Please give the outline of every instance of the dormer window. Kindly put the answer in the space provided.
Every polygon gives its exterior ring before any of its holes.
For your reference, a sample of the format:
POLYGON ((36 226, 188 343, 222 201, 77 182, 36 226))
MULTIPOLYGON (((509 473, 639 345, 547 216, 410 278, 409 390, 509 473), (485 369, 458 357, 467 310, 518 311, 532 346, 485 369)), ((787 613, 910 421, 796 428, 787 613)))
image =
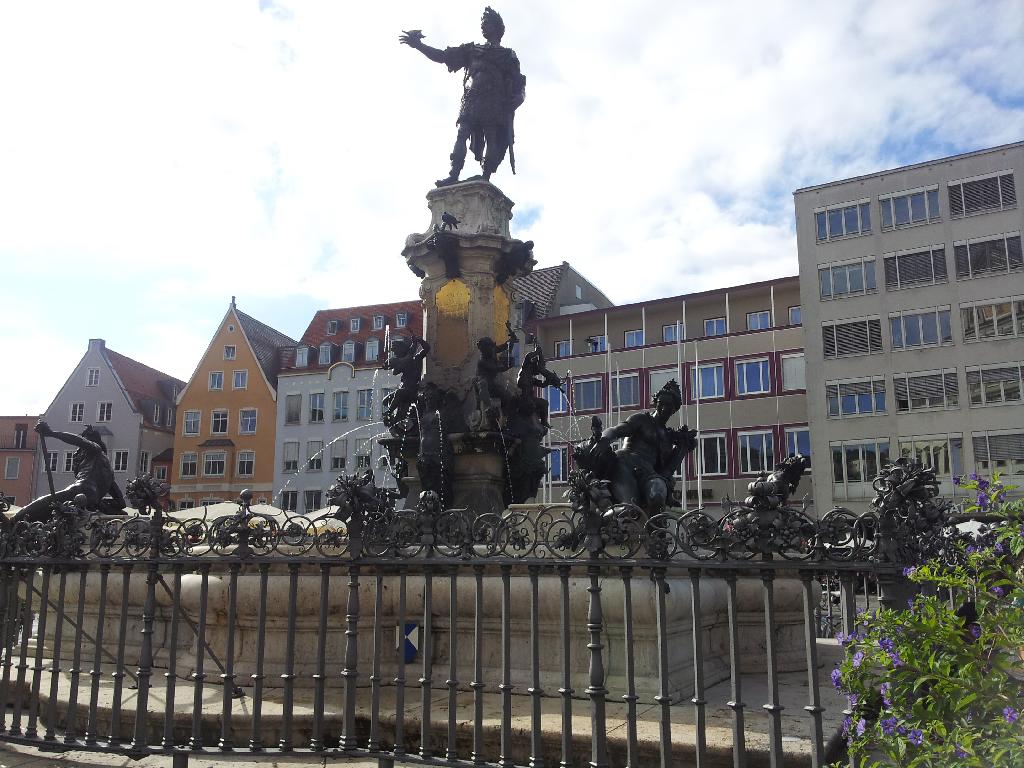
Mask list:
POLYGON ((402 312, 396 313, 396 328, 403 328, 407 327, 408 323, 408 313, 402 312))
POLYGON ((295 365, 298 368, 307 367, 308 363, 308 347, 302 347, 296 348, 295 365))
POLYGON ((347 362, 354 362, 355 352, 355 342, 350 340, 344 343, 342 349, 342 355, 341 360, 347 362))
POLYGON ((372 338, 367 340, 365 347, 365 359, 368 361, 373 361, 378 358, 379 350, 379 340, 372 338))
POLYGON ((337 334, 339 327, 339 320, 336 319, 328 321, 327 326, 327 332, 329 335, 333 335, 337 334))
POLYGON ((372 326, 373 330, 382 330, 384 327, 384 315, 373 315, 372 326))
POLYGON ((350 318, 350 332, 355 333, 359 332, 361 324, 361 318, 350 318))
POLYGON ((333 345, 329 343, 325 343, 319 346, 319 353, 318 364, 323 365, 329 365, 332 361, 332 349, 333 345))

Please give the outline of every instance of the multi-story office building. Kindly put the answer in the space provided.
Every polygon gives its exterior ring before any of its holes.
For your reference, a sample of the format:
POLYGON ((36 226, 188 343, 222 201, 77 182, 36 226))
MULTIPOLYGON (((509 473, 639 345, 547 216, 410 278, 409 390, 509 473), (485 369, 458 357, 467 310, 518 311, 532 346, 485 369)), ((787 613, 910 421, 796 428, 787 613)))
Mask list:
POLYGON ((33 429, 37 416, 0 416, 0 465, 3 473, 0 477, 0 492, 12 505, 23 506, 32 499, 37 442, 38 436, 33 429))
POLYGON ((552 315, 537 322, 538 333, 551 369, 566 379, 565 396, 550 387, 547 393, 551 412, 551 472, 542 494, 545 500, 560 501, 571 462, 571 445, 589 437, 592 416, 598 416, 606 429, 651 406, 652 397, 669 379, 677 379, 685 398, 676 425, 685 424, 700 431, 699 450, 688 458, 675 492, 691 506, 719 504, 724 497, 743 499, 748 481, 789 454, 811 452, 805 404, 804 345, 798 278, 789 277, 763 282, 569 314, 552 315))
MULTIPOLYGON (((184 382, 108 348, 103 339, 90 339, 87 350, 43 416, 54 430, 79 434, 87 424, 96 428, 103 438, 118 484, 123 487, 126 480, 138 474, 151 472, 151 459, 171 448, 174 440, 175 398, 184 386, 184 382)), ((52 438, 46 444, 47 454, 36 461, 35 497, 49 492, 47 465, 57 490, 73 482, 72 459, 75 448, 52 438)))
POLYGON ((233 296, 231 304, 191 378, 179 395, 174 445, 174 460, 171 466, 171 500, 180 508, 233 500, 246 488, 253 491, 255 502, 266 503, 272 499, 274 468, 274 446, 279 348, 296 345, 294 340, 240 311, 233 296))
POLYGON ((398 378, 381 367, 388 354, 384 344, 388 336, 422 335, 423 317, 419 300, 395 303, 317 311, 299 343, 279 349, 281 367, 276 417, 276 456, 274 470, 275 505, 290 511, 312 512, 325 506, 325 492, 336 477, 373 468, 378 486, 395 485, 380 461, 385 452, 377 441, 388 434, 381 422, 382 398, 398 386, 398 378))
POLYGON ((829 459, 817 462, 813 485, 820 509, 834 503, 862 510, 873 495, 871 482, 881 464, 901 456, 913 457, 938 469, 944 495, 956 497, 955 476, 967 473, 1021 475, 1024 471, 1024 407, 1021 378, 1024 355, 1024 268, 1021 245, 1022 215, 1015 192, 1024 165, 1024 143, 1017 143, 801 189, 794 192, 804 322, 810 330, 807 341, 808 404, 814 455, 829 459))

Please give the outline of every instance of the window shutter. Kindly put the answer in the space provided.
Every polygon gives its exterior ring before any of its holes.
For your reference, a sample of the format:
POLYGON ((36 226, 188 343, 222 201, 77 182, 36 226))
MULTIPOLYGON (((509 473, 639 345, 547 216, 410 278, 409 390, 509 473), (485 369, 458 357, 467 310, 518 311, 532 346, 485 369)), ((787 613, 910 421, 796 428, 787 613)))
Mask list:
POLYGON ((865 353, 869 351, 867 328, 863 322, 854 322, 835 326, 836 332, 836 345, 837 355, 852 355, 865 353))
POLYGON ((947 406, 957 406, 959 402, 958 379, 955 371, 951 371, 943 373, 943 378, 945 390, 945 398, 947 406))
POLYGON ((969 277, 971 273, 970 268, 970 262, 967 244, 959 244, 954 246, 954 252, 958 279, 959 278, 969 277))
POLYGON ((1020 461, 1024 460, 1024 432, 1019 433, 988 436, 989 451, 990 459, 995 461, 1000 460, 1013 460, 1020 461))
POLYGON ((912 405, 915 400, 926 400, 922 407, 942 406, 944 404, 943 379, 942 374, 931 374, 929 375, 917 376, 909 378, 909 394, 912 405))
POLYGON ((933 274, 935 283, 947 282, 947 273, 945 257, 945 252, 944 247, 931 250, 933 274))
POLYGON ((1007 257, 1009 269, 1021 269, 1024 265, 1024 259, 1022 256, 1021 237, 1017 235, 1006 238, 1006 245, 1007 257))
POLYGON ((1000 186, 1002 197, 1002 204, 1003 208, 1016 206, 1016 199, 1014 179, 1012 172, 999 177, 1000 186))
POLYGON ((909 402, 907 382, 905 377, 894 378, 894 390, 897 406, 897 410, 903 412, 909 410, 909 402))
POLYGON ((889 291, 899 287, 899 275, 897 267, 897 257, 893 256, 884 258, 884 264, 886 287, 889 291))
POLYGON ((904 286, 933 282, 932 260, 930 250, 916 253, 908 254, 898 257, 898 268, 900 284, 904 286))
POLYGON ((988 462, 990 458, 988 443, 988 437, 985 435, 973 435, 972 440, 973 450, 976 462, 988 462))
POLYGON ((869 341, 869 352, 878 352, 882 351, 882 344, 881 323, 879 319, 867 320, 869 341))
POLYGON ((997 177, 992 177, 963 183, 964 209, 967 214, 974 213, 999 207, 999 185, 997 177))
POLYGON ((964 215, 964 209, 962 185, 958 184, 948 186, 950 202, 950 211, 952 217, 959 217, 964 215))
POLYGON ((825 358, 833 358, 837 355, 835 326, 823 326, 822 331, 824 354, 825 358))

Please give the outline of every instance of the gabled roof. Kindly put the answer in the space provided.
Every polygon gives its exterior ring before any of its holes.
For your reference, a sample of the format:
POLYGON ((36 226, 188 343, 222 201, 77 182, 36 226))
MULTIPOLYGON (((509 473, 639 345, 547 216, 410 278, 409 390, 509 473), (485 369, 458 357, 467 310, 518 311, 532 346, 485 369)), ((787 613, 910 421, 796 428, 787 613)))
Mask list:
POLYGON ((384 316, 386 325, 390 325, 392 333, 409 332, 418 335, 422 335, 422 303, 418 300, 391 303, 321 310, 316 312, 301 339, 303 343, 315 348, 325 341, 341 344, 348 340, 363 342, 372 337, 383 338, 383 330, 372 330, 372 318, 375 314, 384 316), (395 324, 395 315, 400 312, 408 314, 408 326, 404 329, 396 329, 395 324), (349 319, 361 318, 360 330, 355 333, 350 332, 349 319), (339 320, 338 332, 332 335, 327 333, 327 327, 330 320, 339 320))
POLYGON ((104 348, 107 360, 136 411, 140 413, 147 425, 164 429, 168 428, 164 423, 156 424, 152 423, 153 411, 151 404, 158 403, 163 407, 168 407, 174 402, 175 388, 178 392, 185 386, 185 382, 110 349, 104 348))
POLYGON ((294 346, 297 342, 293 339, 241 311, 232 305, 242 330, 247 338, 267 380, 273 385, 279 370, 278 359, 278 349, 283 346, 294 346))
POLYGON ((172 461, 173 457, 173 448, 168 448, 163 451, 152 458, 150 462, 157 463, 164 463, 172 461))
POLYGON ((529 301, 534 307, 534 317, 538 319, 546 317, 551 311, 559 290, 563 275, 568 266, 568 262, 563 262, 557 266, 535 269, 527 275, 515 278, 514 283, 516 290, 524 300, 529 301))

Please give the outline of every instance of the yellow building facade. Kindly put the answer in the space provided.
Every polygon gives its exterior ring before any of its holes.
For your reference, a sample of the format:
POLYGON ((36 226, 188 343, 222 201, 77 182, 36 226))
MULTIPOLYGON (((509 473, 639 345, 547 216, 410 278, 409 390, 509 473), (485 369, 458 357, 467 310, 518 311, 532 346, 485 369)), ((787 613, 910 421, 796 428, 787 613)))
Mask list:
POLYGON ((174 444, 174 464, 171 471, 171 500, 178 509, 237 499, 242 489, 251 488, 255 502, 271 502, 273 491, 277 382, 279 347, 296 345, 294 340, 240 311, 232 297, 232 302, 187 385, 178 396, 174 444))

